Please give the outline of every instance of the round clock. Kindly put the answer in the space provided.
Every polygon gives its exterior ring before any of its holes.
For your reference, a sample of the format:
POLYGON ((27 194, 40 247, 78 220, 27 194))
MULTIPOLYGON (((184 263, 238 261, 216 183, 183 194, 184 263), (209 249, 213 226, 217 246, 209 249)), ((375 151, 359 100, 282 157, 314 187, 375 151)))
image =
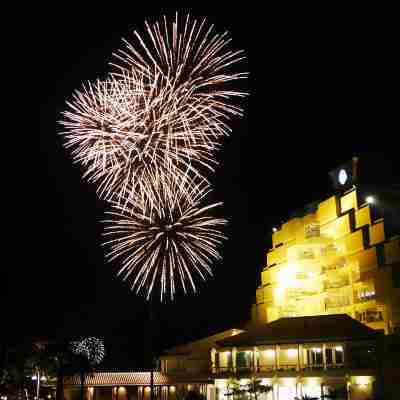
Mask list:
POLYGON ((347 182, 348 178, 348 176, 346 170, 342 169, 339 172, 338 176, 338 180, 341 185, 343 185, 347 182))

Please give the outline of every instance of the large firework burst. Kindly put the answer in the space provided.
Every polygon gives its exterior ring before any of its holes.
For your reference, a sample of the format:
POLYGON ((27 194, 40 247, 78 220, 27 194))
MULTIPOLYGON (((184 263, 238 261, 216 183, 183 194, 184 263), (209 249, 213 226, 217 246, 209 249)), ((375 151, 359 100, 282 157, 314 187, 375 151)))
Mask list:
POLYGON ((119 61, 114 64, 119 70, 134 70, 147 76, 153 76, 160 73, 163 78, 163 84, 172 86, 176 95, 180 96, 184 94, 188 98, 206 100, 208 108, 216 109, 225 114, 242 114, 242 109, 228 102, 229 98, 246 96, 247 93, 230 88, 227 83, 248 77, 248 72, 233 72, 231 67, 244 59, 243 49, 235 51, 228 49, 231 39, 227 31, 221 34, 214 32, 214 25, 208 25, 206 19, 200 21, 191 19, 189 15, 181 21, 176 13, 175 20, 171 25, 165 16, 162 22, 157 22, 152 25, 146 21, 147 37, 135 31, 136 42, 132 43, 125 40, 125 48, 118 51, 115 55, 119 61))
POLYGON ((229 129, 216 110, 209 110, 200 100, 189 102, 185 96, 176 96, 171 87, 161 85, 159 74, 150 82, 142 75, 131 73, 122 79, 111 78, 105 81, 98 81, 95 85, 89 84, 74 94, 73 101, 68 103, 70 110, 64 113, 65 120, 61 122, 67 130, 64 134, 67 147, 72 147, 75 160, 85 166, 86 170, 84 176, 98 183, 100 196, 110 200, 115 193, 116 198, 130 197, 148 185, 149 180, 171 174, 178 174, 188 171, 193 175, 202 175, 197 167, 202 166, 212 170, 215 163, 214 154, 219 145, 219 137, 227 135, 229 129), (126 193, 129 186, 130 193, 126 193))
POLYGON ((87 358, 88 361, 92 366, 100 364, 104 357, 105 353, 105 347, 103 342, 101 339, 94 337, 89 337, 79 341, 75 341, 71 342, 70 347, 73 353, 78 355, 82 355, 87 358))
POLYGON ((113 205, 112 219, 105 221, 106 227, 105 235, 111 235, 115 238, 105 243, 111 245, 111 250, 108 256, 110 260, 117 258, 124 258, 119 273, 125 280, 132 276, 132 290, 145 292, 148 300, 155 288, 159 288, 161 301, 168 292, 173 300, 176 290, 176 279, 185 293, 190 289, 196 292, 195 275, 205 280, 206 275, 212 275, 211 264, 213 260, 221 259, 217 247, 225 237, 218 228, 226 224, 226 220, 212 216, 211 211, 222 203, 216 203, 206 206, 202 206, 202 200, 211 190, 208 184, 204 182, 193 184, 187 177, 176 179, 175 177, 168 182, 164 182, 160 185, 154 185, 150 190, 153 194, 125 202, 126 207, 117 203, 113 205))

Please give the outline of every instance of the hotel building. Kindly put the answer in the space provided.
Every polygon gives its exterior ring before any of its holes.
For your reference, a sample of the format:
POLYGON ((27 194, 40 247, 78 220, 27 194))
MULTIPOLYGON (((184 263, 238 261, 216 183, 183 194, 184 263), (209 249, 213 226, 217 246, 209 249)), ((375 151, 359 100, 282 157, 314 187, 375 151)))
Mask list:
MULTIPOLYGON (((400 237, 390 230, 391 221, 385 221, 380 211, 379 197, 372 193, 367 197, 356 185, 355 161, 352 165, 343 166, 332 172, 336 193, 328 199, 317 202, 296 213, 272 232, 272 247, 267 253, 267 262, 261 273, 261 284, 256 290, 256 300, 251 310, 251 322, 241 329, 233 329, 165 351, 160 357, 161 370, 157 379, 157 400, 177 399, 192 389, 200 392, 209 400, 251 400, 290 400, 308 397, 358 400, 385 399, 396 399, 400 390, 400 371, 398 364, 400 352, 400 237)), ((149 397, 149 379, 143 376, 135 380, 129 374, 122 379, 117 373, 107 377, 107 382, 95 376, 87 382, 89 400, 100 400, 104 391, 115 400, 145 399, 149 397), (129 398, 117 396, 121 384, 129 398)), ((71 388, 76 386, 76 382, 70 382, 71 388)))

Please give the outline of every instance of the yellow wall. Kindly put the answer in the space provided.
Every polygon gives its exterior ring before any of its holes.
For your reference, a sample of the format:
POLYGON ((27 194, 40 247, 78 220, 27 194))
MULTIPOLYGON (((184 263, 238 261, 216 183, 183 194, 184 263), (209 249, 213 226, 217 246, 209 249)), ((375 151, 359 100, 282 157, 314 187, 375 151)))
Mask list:
POLYGON ((282 317, 325 314, 332 313, 347 313, 374 328, 390 331, 392 326, 400 325, 400 314, 393 309, 399 309, 400 288, 396 291, 392 286, 392 280, 387 273, 380 273, 376 245, 382 246, 385 260, 385 268, 394 268, 396 263, 400 264, 400 252, 399 239, 386 241, 383 220, 371 221, 371 205, 366 204, 358 209, 357 191, 353 190, 340 196, 333 196, 318 205, 316 212, 291 219, 280 227, 272 235, 273 247, 267 254, 267 264, 261 273, 261 286, 257 290, 257 307, 253 311, 253 317, 260 322, 269 322, 282 317))

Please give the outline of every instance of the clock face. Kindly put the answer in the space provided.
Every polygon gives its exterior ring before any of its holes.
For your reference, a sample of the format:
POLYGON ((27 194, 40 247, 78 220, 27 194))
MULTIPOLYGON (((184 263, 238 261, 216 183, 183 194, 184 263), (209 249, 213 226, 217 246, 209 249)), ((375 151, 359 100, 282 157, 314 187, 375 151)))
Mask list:
POLYGON ((339 172, 338 176, 338 180, 341 185, 343 185, 347 182, 348 178, 348 176, 346 170, 342 169, 339 172))

